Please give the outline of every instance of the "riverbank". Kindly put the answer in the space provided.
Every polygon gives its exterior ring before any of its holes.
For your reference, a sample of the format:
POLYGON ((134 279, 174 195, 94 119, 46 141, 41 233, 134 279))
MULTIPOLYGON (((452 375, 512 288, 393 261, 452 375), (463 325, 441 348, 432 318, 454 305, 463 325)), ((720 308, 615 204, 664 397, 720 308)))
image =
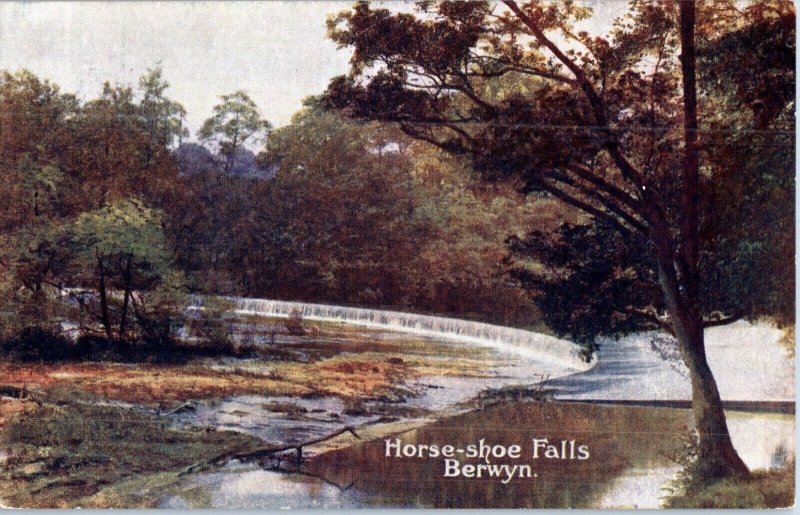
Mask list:
MULTIPOLYGON (((402 507, 475 508, 490 506, 496 508, 547 507, 657 508, 666 500, 665 490, 681 467, 675 461, 684 445, 691 416, 689 410, 657 408, 604 406, 551 402, 504 403, 425 423, 411 430, 388 426, 358 429, 362 440, 342 435, 341 440, 326 442, 326 452, 315 455, 299 469, 276 471, 267 467, 233 463, 224 467, 174 480, 160 476, 133 479, 108 488, 84 502, 89 506, 118 507, 127 506, 198 508, 236 507, 249 509, 402 507), (534 476, 519 477, 505 484, 498 478, 444 477, 444 460, 440 458, 406 459, 386 456, 384 438, 417 445, 450 445, 465 447, 482 439, 493 445, 520 445, 534 476), (533 438, 555 442, 576 441, 587 447, 592 455, 586 460, 530 460, 533 438)), ((755 505, 788 506, 794 491, 784 482, 772 487, 768 500, 759 496, 755 505)), ((793 424, 793 418, 731 412, 729 418, 746 418, 761 423, 778 422, 767 427, 773 431, 793 424)), ((772 472, 758 472, 759 477, 786 477, 794 463, 786 461, 772 463, 772 472)), ((510 463, 500 458, 492 463, 510 463)))
MULTIPOLYGON (((305 461, 298 469, 291 451, 283 455, 283 462, 272 459, 248 464, 234 461, 185 473, 214 455, 248 453, 264 447, 264 440, 239 431, 175 426, 170 418, 148 409, 100 402, 75 392, 47 403, 19 399, 0 403, 9 417, 0 430, 2 448, 0 484, 4 504, 17 507, 79 507, 112 508, 157 507, 236 508, 410 506, 447 507, 556 507, 566 500, 569 507, 660 507, 666 487, 680 469, 677 459, 685 444, 691 422, 691 410, 684 409, 531 401, 490 401, 461 415, 366 422, 355 428, 355 435, 347 433, 304 448, 305 461), (441 478, 443 460, 386 460, 383 439, 389 437, 416 444, 465 445, 481 438, 506 446, 520 444, 529 455, 532 438, 549 438, 552 442, 575 441, 587 446, 592 456, 587 462, 536 462, 537 483, 521 482, 509 486, 493 480, 475 482, 441 478)), ((761 469, 758 477, 793 466, 795 421, 792 415, 734 412, 727 412, 732 438, 749 467, 761 469)), ((792 494, 771 489, 779 500, 792 494)))

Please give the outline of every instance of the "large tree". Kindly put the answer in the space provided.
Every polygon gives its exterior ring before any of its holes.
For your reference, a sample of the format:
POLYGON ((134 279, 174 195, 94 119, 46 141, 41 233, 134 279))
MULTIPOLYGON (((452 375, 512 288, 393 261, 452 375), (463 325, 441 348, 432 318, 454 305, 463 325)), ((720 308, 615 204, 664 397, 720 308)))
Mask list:
POLYGON ((746 476, 749 472, 732 445, 716 382, 706 359, 703 329, 710 322, 708 307, 701 302, 700 240, 702 179, 709 171, 701 165, 702 128, 698 119, 696 30, 712 39, 743 24, 795 16, 791 3, 766 0, 745 6, 726 0, 705 1, 699 11, 692 1, 632 1, 630 16, 617 22, 608 37, 591 36, 577 27, 592 16, 591 10, 574 1, 533 0, 522 3, 510 0, 497 2, 418 1, 416 12, 394 12, 361 2, 329 21, 329 34, 340 46, 353 48, 351 74, 333 79, 326 94, 327 104, 354 117, 398 123, 404 132, 455 154, 468 156, 487 178, 517 180, 528 191, 552 196, 615 229, 631 250, 643 249, 653 265, 660 296, 638 296, 628 309, 657 322, 675 335, 691 377, 694 416, 700 437, 698 453, 705 476, 746 476))

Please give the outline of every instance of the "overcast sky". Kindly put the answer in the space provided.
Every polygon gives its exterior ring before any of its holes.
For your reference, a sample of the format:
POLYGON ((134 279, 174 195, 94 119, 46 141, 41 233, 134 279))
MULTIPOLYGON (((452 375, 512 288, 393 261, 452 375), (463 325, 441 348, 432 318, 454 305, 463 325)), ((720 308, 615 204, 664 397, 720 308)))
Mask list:
MULTIPOLYGON (((325 17, 353 5, 351 1, 305 1, 223 2, 101 2, 61 3, 0 2, 0 68, 12 71, 25 68, 56 83, 66 92, 74 92, 84 99, 96 98, 105 80, 133 86, 147 68, 160 64, 171 87, 167 94, 187 109, 189 127, 193 134, 210 114, 220 95, 243 89, 251 95, 267 119, 277 126, 288 123, 292 114, 300 108, 302 98, 324 91, 330 77, 347 72, 348 50, 338 50, 325 36, 325 17)), ((628 0, 589 0, 596 7, 597 26, 606 28, 610 19, 624 11, 628 0)))

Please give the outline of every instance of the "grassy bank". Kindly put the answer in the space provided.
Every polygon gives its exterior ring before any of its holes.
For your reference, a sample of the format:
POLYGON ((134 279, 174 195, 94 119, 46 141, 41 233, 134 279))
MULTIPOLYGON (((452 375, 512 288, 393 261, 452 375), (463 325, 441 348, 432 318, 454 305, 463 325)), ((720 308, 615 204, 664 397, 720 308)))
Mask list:
POLYGON ((763 470, 754 471, 750 480, 725 480, 706 485, 693 487, 687 492, 680 492, 665 498, 665 507, 677 509, 696 508, 711 509, 748 508, 786 508, 794 506, 795 500, 795 462, 793 460, 783 468, 769 471, 763 470))
POLYGON ((177 476, 177 472, 214 454, 250 450, 264 444, 259 439, 239 433, 225 431, 183 430, 170 429, 166 420, 139 410, 114 406, 84 404, 87 400, 82 394, 64 393, 62 398, 46 404, 21 401, 7 401, 3 404, 17 403, 16 411, 0 429, 0 443, 6 454, 0 470, 0 490, 3 503, 9 506, 47 508, 84 506, 82 500, 117 482, 159 473, 177 476))

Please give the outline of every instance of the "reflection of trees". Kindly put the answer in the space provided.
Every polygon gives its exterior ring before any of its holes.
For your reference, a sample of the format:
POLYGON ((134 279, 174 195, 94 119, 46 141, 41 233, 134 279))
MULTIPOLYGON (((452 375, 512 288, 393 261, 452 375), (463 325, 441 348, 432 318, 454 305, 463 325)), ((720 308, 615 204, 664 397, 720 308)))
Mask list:
MULTIPOLYGON (((395 506, 448 508, 525 508, 589 507, 611 487, 614 480, 632 468, 658 468, 673 465, 665 456, 672 455, 681 443, 680 438, 689 420, 689 411, 632 407, 610 407, 582 404, 543 403, 505 404, 440 421, 426 427, 401 434, 405 443, 466 445, 484 438, 493 443, 505 445, 520 444, 523 448, 523 459, 518 464, 530 464, 538 478, 518 479, 503 486, 498 479, 443 478, 443 462, 439 460, 386 458, 383 438, 313 457, 307 464, 308 471, 341 485, 349 485, 371 497, 371 503, 395 506), (574 439, 589 446, 591 457, 587 461, 567 460, 532 460, 530 442, 535 436, 557 441, 574 439)), ((498 460, 492 463, 515 463, 498 460)))

